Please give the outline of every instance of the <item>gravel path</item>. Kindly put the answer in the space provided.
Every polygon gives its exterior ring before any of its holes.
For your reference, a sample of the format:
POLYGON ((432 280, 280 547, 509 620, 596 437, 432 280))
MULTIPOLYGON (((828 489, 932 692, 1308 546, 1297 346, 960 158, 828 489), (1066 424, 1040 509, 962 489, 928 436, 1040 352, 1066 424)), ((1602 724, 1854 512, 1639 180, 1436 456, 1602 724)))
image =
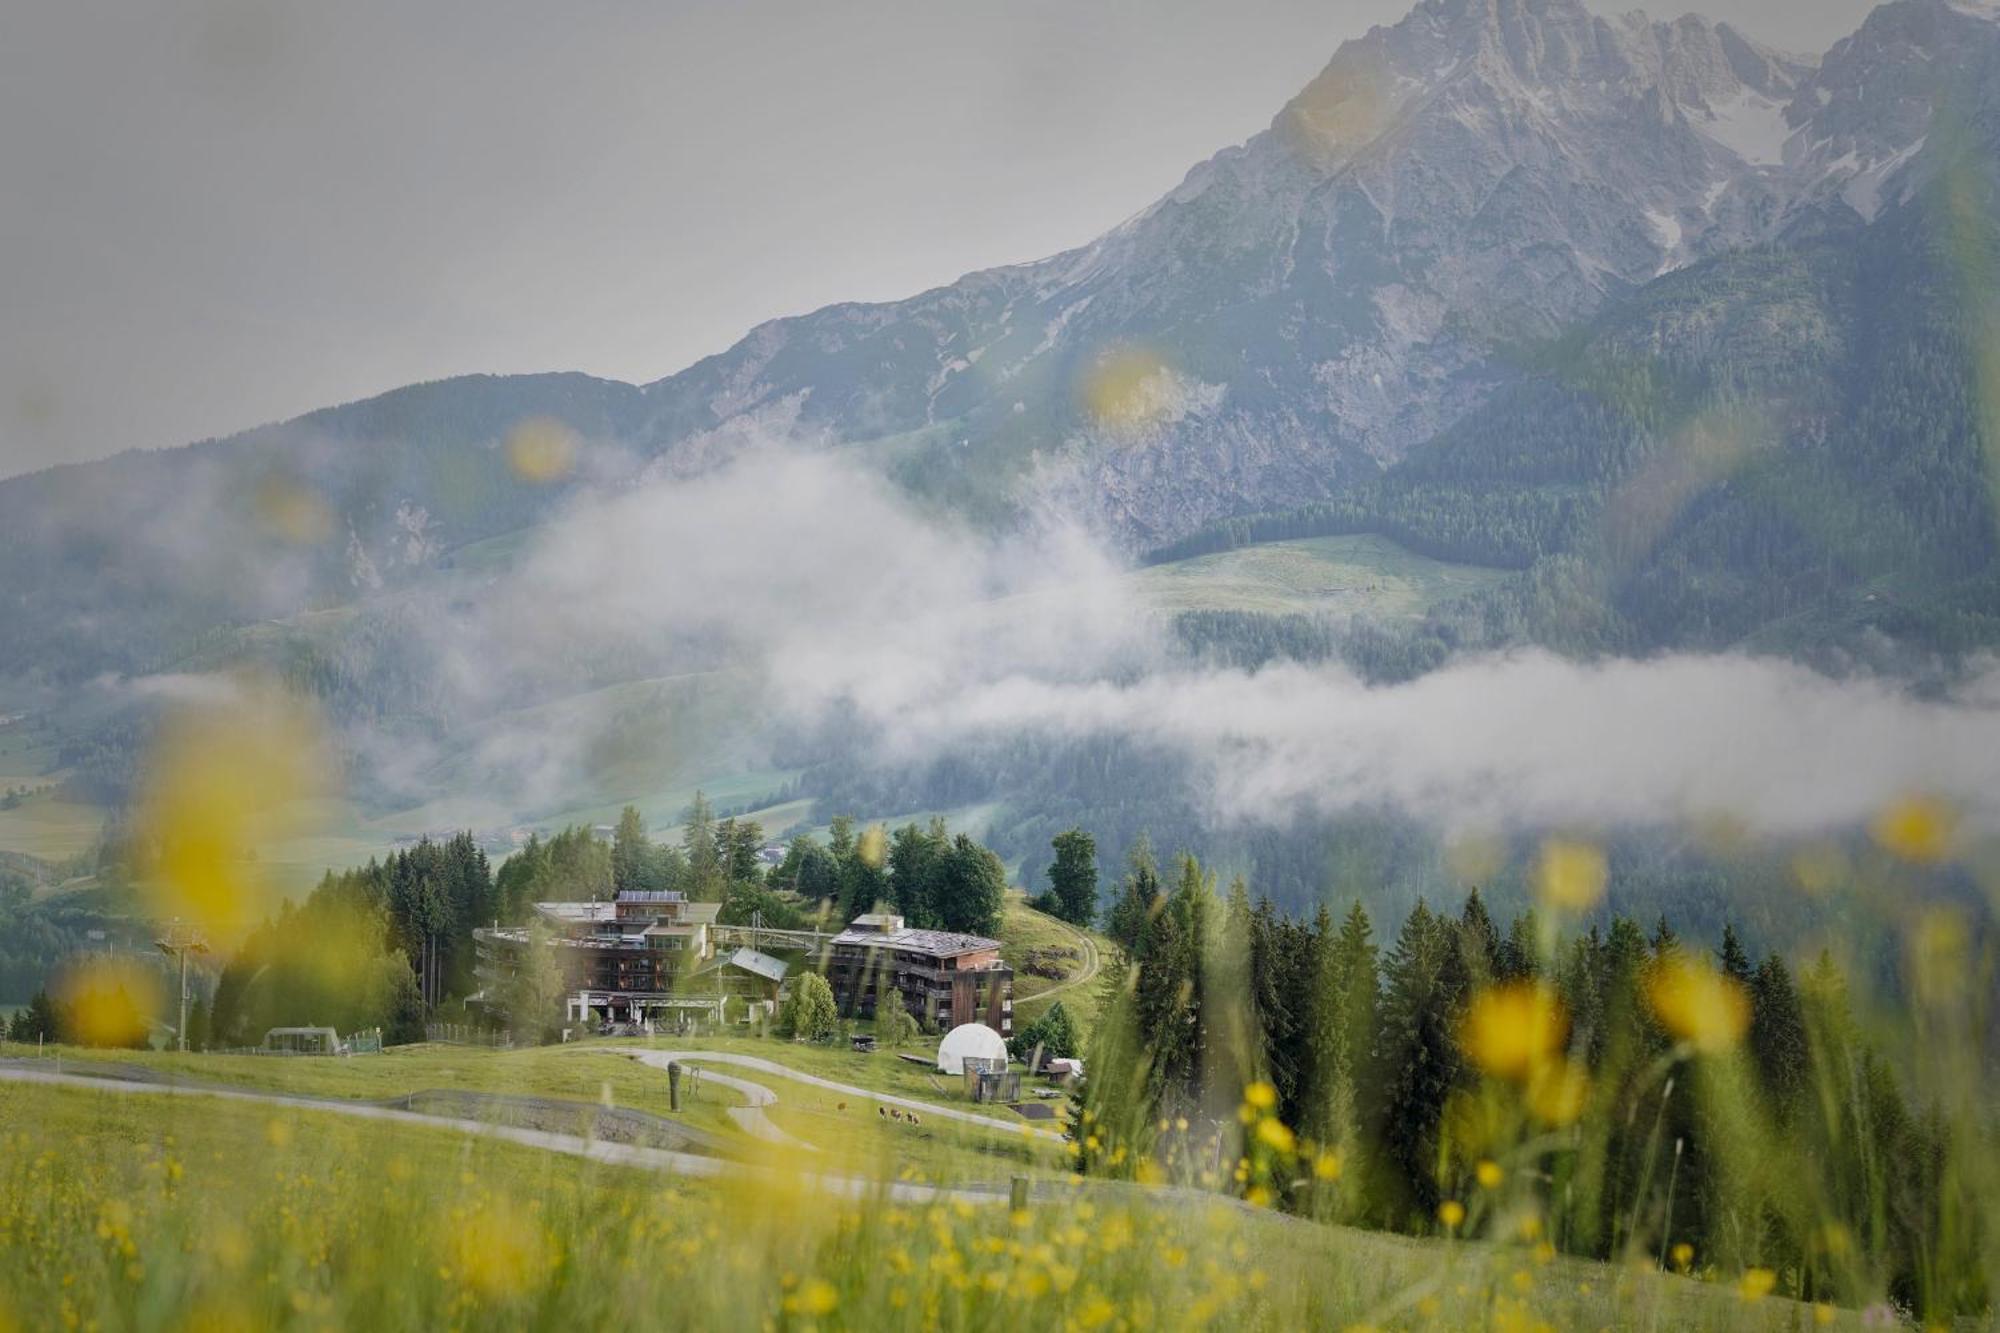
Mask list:
POLYGON ((1084 963, 1077 974, 1032 996, 1026 997, 1016 1003, 1037 1002, 1086 984, 1094 980, 1101 970, 1101 955, 1096 943, 1086 934, 1069 923, 1058 920, 1059 925, 1068 931, 1073 939, 1081 946, 1084 956, 1084 963))
MULTIPOLYGON (((767 1142, 802 1151, 817 1151, 816 1147, 786 1132, 767 1116, 764 1108, 777 1102, 777 1096, 763 1085, 703 1069, 702 1080, 736 1091, 745 1097, 747 1106, 725 1108, 728 1115, 749 1134, 767 1142)), ((630 1056, 640 1062, 664 1070, 670 1062, 689 1063, 687 1055, 668 1052, 632 1052, 630 1056)))
MULTIPOLYGON (((1028 1133, 1059 1142, 1063 1136, 1054 1130, 1038 1128, 1023 1119, 1006 1120, 872 1090, 811 1075, 770 1060, 731 1052, 693 1050, 689 1051, 644 1051, 631 1053, 634 1059, 663 1069, 670 1062, 731 1065, 814 1086, 859 1099, 865 1099, 917 1112, 924 1116, 971 1124, 1012 1134, 1028 1133)), ((738 1080, 726 1080, 720 1075, 704 1072, 704 1077, 743 1090, 758 1086, 738 1080)), ((767 1089, 759 1088, 765 1099, 752 1105, 762 1115, 761 1107, 775 1104, 778 1098, 767 1089)))
MULTIPOLYGON (((777 1182, 787 1175, 730 1159, 594 1139, 519 1126, 420 1113, 378 1103, 314 1098, 224 1088, 84 1076, 13 1066, 0 1068, 0 1081, 86 1089, 99 1094, 214 1099, 383 1122, 417 1125, 567 1154, 593 1161, 694 1178, 763 1177, 777 1182)), ((1004 1187, 952 1189, 821 1174, 803 1177, 809 1183, 834 1194, 857 1198, 885 1196, 899 1202, 925 1203, 943 1199, 982 1203, 1005 1202, 1004 1187)))

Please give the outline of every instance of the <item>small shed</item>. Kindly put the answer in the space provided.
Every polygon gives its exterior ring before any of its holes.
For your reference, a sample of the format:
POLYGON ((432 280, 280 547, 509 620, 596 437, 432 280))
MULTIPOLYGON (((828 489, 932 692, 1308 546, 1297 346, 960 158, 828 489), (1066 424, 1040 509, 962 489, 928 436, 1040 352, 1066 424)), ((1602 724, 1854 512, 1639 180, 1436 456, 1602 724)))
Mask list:
POLYGON ((330 1027, 276 1027, 267 1031, 263 1047, 268 1053, 333 1055, 344 1053, 344 1048, 336 1030, 330 1027))
POLYGON ((967 1093, 972 1101, 981 1103, 1018 1101, 1020 1097, 1020 1072, 1002 1067, 994 1068, 992 1062, 968 1061, 963 1072, 967 1093))

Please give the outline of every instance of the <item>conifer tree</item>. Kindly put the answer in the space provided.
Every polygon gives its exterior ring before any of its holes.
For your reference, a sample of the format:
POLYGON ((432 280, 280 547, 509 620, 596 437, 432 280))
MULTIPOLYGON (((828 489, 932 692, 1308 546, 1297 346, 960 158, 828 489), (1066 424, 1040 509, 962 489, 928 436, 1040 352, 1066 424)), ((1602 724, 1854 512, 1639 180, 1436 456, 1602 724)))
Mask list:
POLYGON ((1719 962, 1722 973, 1746 987, 1751 980, 1752 966, 1733 924, 1725 924, 1722 938, 1719 962))
POLYGON ((1098 877, 1095 842, 1093 836, 1079 827, 1055 835, 1051 844, 1054 856, 1048 871, 1053 902, 1058 916, 1074 924, 1087 926, 1094 921, 1097 909, 1098 877))
POLYGON ((644 820, 636 807, 628 804, 622 810, 614 832, 612 851, 612 875, 614 893, 642 889, 649 846, 644 820))
POLYGON ((1476 885, 1469 892, 1461 913, 1459 925, 1462 938, 1463 958, 1475 981, 1482 984, 1496 976, 1500 968, 1501 938, 1476 885))
POLYGON ((1162 906, 1162 891, 1157 869, 1146 835, 1142 831, 1128 855, 1129 867, 1120 896, 1113 906, 1107 920, 1107 933, 1134 959, 1141 959, 1148 953, 1153 924, 1162 906))
POLYGON ((1752 1013, 1747 1042, 1769 1114, 1780 1129, 1790 1128, 1800 1112, 1811 1076, 1811 1054, 1804 1012, 1789 970, 1776 953, 1769 955, 1752 976, 1749 987, 1752 1013))
POLYGON ((1536 915, 1531 908, 1513 918, 1505 939, 1501 942, 1495 976, 1497 980, 1504 982, 1523 980, 1537 976, 1541 969, 1539 927, 1536 915))
POLYGON ((697 790, 683 820, 682 850, 688 865, 688 895, 695 901, 721 901, 725 886, 720 850, 718 846, 713 808, 703 792, 697 790))
POLYGON ((1440 1122, 1462 1067, 1456 1030, 1466 973, 1459 933, 1420 900, 1409 915, 1384 966, 1384 989, 1375 1064, 1376 1113, 1392 1212, 1428 1218, 1441 1198, 1438 1176, 1441 1162, 1440 1122))

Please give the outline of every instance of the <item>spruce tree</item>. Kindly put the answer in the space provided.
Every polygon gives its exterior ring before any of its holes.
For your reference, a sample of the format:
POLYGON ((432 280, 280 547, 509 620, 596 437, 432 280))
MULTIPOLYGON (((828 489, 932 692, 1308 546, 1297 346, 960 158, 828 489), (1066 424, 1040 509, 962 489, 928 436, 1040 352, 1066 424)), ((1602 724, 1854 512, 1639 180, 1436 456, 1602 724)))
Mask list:
POLYGON ((1538 919, 1531 909, 1514 917, 1505 938, 1500 944, 1495 975, 1497 981, 1508 982, 1531 978, 1539 974, 1541 967, 1538 919))
POLYGON ((1072 828, 1055 836, 1051 844, 1055 856, 1048 870, 1053 902, 1058 916, 1074 924, 1087 926, 1095 920, 1097 906, 1098 878, 1095 841, 1092 835, 1080 828, 1072 828))
POLYGON ((1791 1127, 1799 1113, 1812 1076, 1810 1047, 1804 1012, 1789 970, 1775 952, 1759 965, 1750 982, 1751 1016, 1747 1044, 1770 1115, 1781 1130, 1791 1127))
POLYGON ((1461 913, 1459 926, 1462 937, 1463 957, 1476 982, 1482 984, 1494 978, 1499 972, 1501 961, 1501 940, 1496 926, 1487 910, 1476 885, 1469 892, 1461 913))
POLYGON ((697 790, 683 820, 682 849, 688 865, 688 894, 695 901, 721 901, 725 887, 720 850, 718 846, 713 808, 703 792, 697 790))
POLYGON ((1460 1079, 1462 1064, 1456 1032, 1466 975, 1459 932, 1420 900, 1409 915, 1384 966, 1384 984, 1375 1067, 1375 1104, 1373 1118, 1382 1147, 1385 1186, 1391 1197, 1391 1210, 1418 1219, 1428 1219, 1440 1201, 1441 1121, 1447 1102, 1460 1079))
POLYGON ((1129 867, 1120 896, 1111 909, 1107 921, 1107 934, 1135 960, 1144 958, 1148 954, 1153 924, 1162 906, 1162 888, 1149 843, 1142 832, 1128 855, 1129 867))
POLYGON ((642 888, 648 843, 645 822, 635 806, 627 805, 622 810, 614 832, 612 852, 613 887, 615 892, 627 892, 642 888))
POLYGON ((1723 973, 1739 983, 1747 986, 1751 980, 1752 972, 1751 964, 1733 925, 1726 923, 1723 932, 1719 962, 1723 973))

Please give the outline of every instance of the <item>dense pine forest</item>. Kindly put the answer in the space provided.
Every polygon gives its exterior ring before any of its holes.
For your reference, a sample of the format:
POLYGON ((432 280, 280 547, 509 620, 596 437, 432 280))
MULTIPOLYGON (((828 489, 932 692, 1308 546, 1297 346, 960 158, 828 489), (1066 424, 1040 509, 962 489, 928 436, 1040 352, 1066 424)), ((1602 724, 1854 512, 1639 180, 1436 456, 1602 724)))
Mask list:
MULTIPOLYGON (((1978 1070, 1963 1067, 1916 1099, 1903 1089, 1919 1054, 1879 1048, 1853 1013, 1843 970, 1824 951, 1799 969, 1774 952, 1755 960, 1730 926, 1712 940, 1682 936, 1669 923, 1575 917, 1602 889, 1603 862, 1591 848, 1554 845, 1544 859, 1545 907, 1498 923, 1476 889, 1452 912, 1420 901, 1386 938, 1361 905, 1289 919, 1235 881, 1223 896, 1194 857, 1180 857, 1167 882, 1142 848, 1109 911, 1109 928, 1126 952, 1102 982, 1102 1010, 1071 1132, 1083 1171, 1217 1188, 1311 1215, 1426 1234, 1538 1240, 1558 1251, 1601 1258, 1632 1256, 1687 1271, 1762 1272, 1797 1297, 1838 1301, 1885 1284, 1902 1307, 1937 1317, 1986 1309, 1973 1165, 1989 1149, 1977 1127, 1978 1070)), ((1991 998, 1948 927, 1935 923, 1910 996, 1917 1030, 1943 1040, 1990 1018, 1991 998)))

